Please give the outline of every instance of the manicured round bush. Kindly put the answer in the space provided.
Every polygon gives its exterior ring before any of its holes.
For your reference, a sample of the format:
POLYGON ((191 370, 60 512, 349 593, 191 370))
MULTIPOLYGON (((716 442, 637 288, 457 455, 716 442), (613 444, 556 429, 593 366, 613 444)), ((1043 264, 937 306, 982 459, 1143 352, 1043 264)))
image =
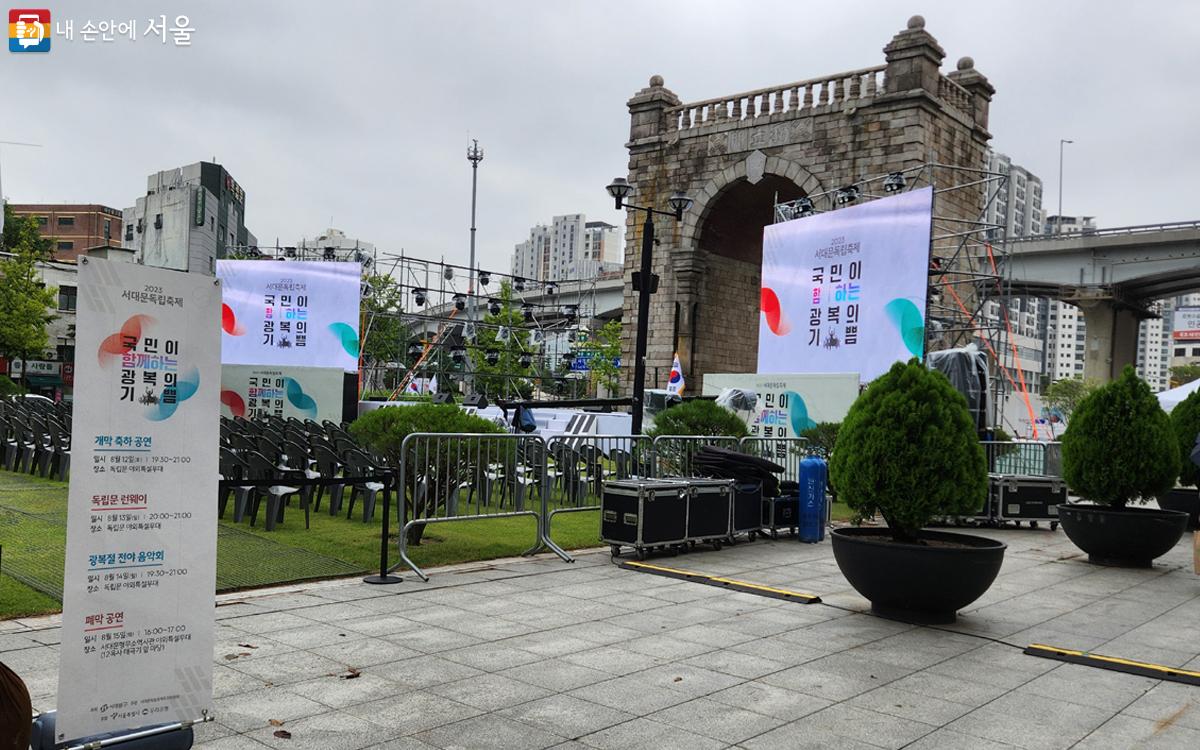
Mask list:
POLYGON ((655 418, 654 426, 647 434, 652 437, 663 435, 719 436, 743 437, 749 434, 745 422, 732 411, 709 400, 692 400, 674 406, 658 414, 655 418))
POLYGON ((840 428, 830 467, 831 483, 838 488, 839 498, 855 511, 857 522, 881 514, 897 541, 916 541, 921 528, 938 516, 972 513, 982 506, 987 494, 987 464, 965 399, 940 372, 931 371, 914 359, 907 363, 896 363, 888 372, 871 383, 851 407, 840 428))
POLYGON ((425 432, 434 433, 502 433, 506 431, 489 420, 467 413, 454 404, 419 403, 414 405, 381 407, 362 415, 349 426, 349 431, 356 440, 376 451, 398 461, 403 441, 409 434, 425 432))
POLYGON ((1171 424, 1180 452, 1180 468, 1178 476, 1180 485, 1195 487, 1200 479, 1200 471, 1191 459, 1191 454, 1196 442, 1197 435, 1200 434, 1200 391, 1195 391, 1173 409, 1170 415, 1171 424))
POLYGON ((1180 470, 1180 450, 1170 420, 1145 382, 1138 378, 1132 366, 1127 366, 1119 378, 1095 390, 1078 405, 1062 438, 1062 458, 1064 478, 1072 491, 1088 500, 1115 507, 1157 496, 1173 487, 1180 470))

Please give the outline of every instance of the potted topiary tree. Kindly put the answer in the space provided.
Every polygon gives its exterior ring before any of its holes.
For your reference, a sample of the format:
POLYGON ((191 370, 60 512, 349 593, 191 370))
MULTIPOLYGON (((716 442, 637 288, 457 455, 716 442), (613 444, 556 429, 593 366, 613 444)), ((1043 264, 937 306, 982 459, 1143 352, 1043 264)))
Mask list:
POLYGON ((726 447, 749 434, 746 424, 737 414, 712 400, 695 399, 672 406, 655 416, 654 425, 646 434, 652 439, 662 436, 685 436, 715 438, 711 441, 655 441, 655 454, 661 476, 690 476, 691 460, 696 450, 703 444, 709 443, 726 447))
POLYGON ((887 522, 887 528, 856 527, 833 530, 832 539, 835 559, 850 584, 872 603, 872 610, 883 616, 915 622, 953 622, 957 611, 982 595, 998 575, 1006 544, 985 538, 923 529, 934 517, 958 515, 982 506, 988 490, 986 460, 964 398, 940 372, 931 371, 915 360, 897 364, 869 385, 852 406, 840 428, 829 471, 841 499, 856 513, 856 525, 878 513, 887 522))
POLYGON ((1178 542, 1187 524, 1187 514, 1176 511, 1129 507, 1162 494, 1173 486, 1180 470, 1180 452, 1170 420, 1145 382, 1138 378, 1132 366, 1127 366, 1119 378, 1093 391, 1078 405, 1062 438, 1063 476, 1071 490, 1091 504, 1063 504, 1058 506, 1061 527, 1074 544, 1089 554, 1089 561, 1099 564, 1146 567, 1178 542))
POLYGON ((1200 530, 1200 494, 1197 490, 1197 486, 1200 482, 1200 471, 1191 459, 1191 454, 1196 444, 1197 435, 1200 435, 1200 391, 1195 391, 1185 400, 1177 405, 1170 413, 1171 424, 1180 452, 1180 469, 1178 479, 1178 486, 1157 497, 1160 508, 1184 512, 1189 514, 1188 530, 1200 530))

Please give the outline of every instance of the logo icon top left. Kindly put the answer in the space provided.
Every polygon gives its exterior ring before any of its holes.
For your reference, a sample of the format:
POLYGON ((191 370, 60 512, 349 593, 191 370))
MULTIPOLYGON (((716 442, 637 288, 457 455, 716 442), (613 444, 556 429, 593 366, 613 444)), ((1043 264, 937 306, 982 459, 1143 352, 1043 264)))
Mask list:
POLYGON ((19 53, 30 52, 46 52, 50 50, 52 33, 50 9, 10 9, 8 19, 9 52, 19 53))

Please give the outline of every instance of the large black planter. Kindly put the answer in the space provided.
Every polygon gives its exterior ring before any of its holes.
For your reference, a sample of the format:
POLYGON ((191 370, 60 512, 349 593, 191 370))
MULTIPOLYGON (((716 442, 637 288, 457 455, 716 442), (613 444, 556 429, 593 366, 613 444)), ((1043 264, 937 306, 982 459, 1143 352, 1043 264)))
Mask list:
POLYGON ((1187 530, 1200 530, 1200 492, 1195 488, 1176 488, 1157 498, 1160 509, 1184 512, 1189 515, 1187 530))
POLYGON ((990 539, 957 533, 921 531, 921 539, 937 542, 952 542, 960 546, 929 546, 893 542, 889 530, 873 528, 844 528, 834 530, 831 535, 834 556, 843 574, 855 589, 872 603, 872 612, 885 617, 919 623, 953 623, 958 610, 979 598, 990 586, 999 572, 1007 545, 990 539))
POLYGON ((1132 507, 1116 508, 1105 506, 1077 504, 1059 504, 1058 508, 1060 525, 1070 540, 1089 556, 1089 561, 1096 564, 1129 567, 1150 567, 1154 559, 1166 553, 1177 543, 1186 529, 1188 514, 1179 511, 1132 507))

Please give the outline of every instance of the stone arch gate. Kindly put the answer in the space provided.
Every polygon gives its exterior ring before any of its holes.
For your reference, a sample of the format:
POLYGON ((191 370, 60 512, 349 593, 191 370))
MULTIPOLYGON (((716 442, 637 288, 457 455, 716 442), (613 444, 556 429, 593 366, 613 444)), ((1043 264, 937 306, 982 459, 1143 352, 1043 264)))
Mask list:
MULTIPOLYGON (((670 192, 681 189, 696 200, 681 222, 659 219, 654 264, 661 281, 650 310, 646 384, 665 386, 674 352, 679 351, 690 393, 699 393, 705 372, 755 372, 757 358, 762 228, 773 221, 774 203, 836 189, 876 175, 931 164, 982 170, 987 140, 988 109, 994 90, 969 57, 960 58, 957 69, 943 76, 940 69, 945 53, 917 15, 885 47, 882 65, 685 104, 656 76, 630 100, 629 180, 635 187, 634 204, 664 208, 670 192)), ((640 266, 641 216, 629 213, 626 230, 623 361, 632 364, 638 307, 631 274, 640 266)), ((936 212, 943 220, 977 222, 985 199, 983 189, 944 191, 936 212)), ((978 177, 962 170, 935 170, 939 190, 969 184, 978 177)), ((632 365, 622 368, 626 391, 632 383, 632 365)))

